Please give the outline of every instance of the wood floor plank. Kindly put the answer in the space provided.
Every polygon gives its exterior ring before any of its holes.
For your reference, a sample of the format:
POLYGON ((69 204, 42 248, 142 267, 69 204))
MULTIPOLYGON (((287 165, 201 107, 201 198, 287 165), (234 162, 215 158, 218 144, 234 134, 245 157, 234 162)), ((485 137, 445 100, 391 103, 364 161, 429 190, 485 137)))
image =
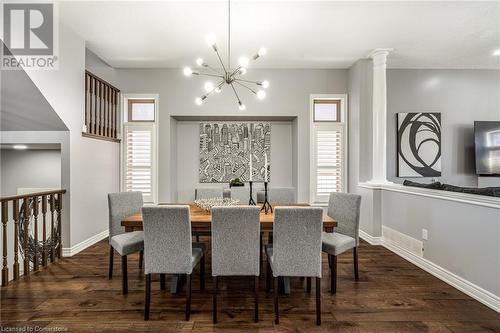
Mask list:
MULTIPOLYGON (((220 282, 220 294, 218 300, 218 324, 214 326, 211 319, 211 300, 212 280, 208 278, 205 291, 199 291, 199 273, 197 269, 193 274, 192 313, 190 322, 184 321, 185 289, 176 296, 161 290, 158 276, 152 277, 151 316, 148 322, 143 320, 144 295, 145 282, 143 271, 138 268, 138 255, 129 256, 129 295, 121 295, 121 276, 120 261, 115 259, 113 280, 107 280, 108 244, 103 241, 70 258, 64 258, 59 262, 32 274, 29 280, 21 279, 0 290, 0 318, 2 327, 41 327, 47 329, 63 329, 70 332, 121 332, 125 331, 172 332, 500 332, 500 315, 464 294, 380 246, 371 246, 362 241, 359 250, 360 281, 355 281, 353 277, 352 256, 351 252, 338 256, 338 287, 336 296, 329 293, 329 283, 322 283, 322 326, 315 326, 315 301, 314 292, 309 294, 304 291, 304 279, 291 278, 291 294, 280 296, 280 325, 274 325, 273 303, 272 294, 265 295, 265 275, 261 275, 260 290, 260 323, 253 323, 253 282, 251 278, 223 278, 220 282)), ((323 259, 323 278, 326 282, 330 278, 326 255, 323 259)), ((211 259, 207 255, 207 278, 210 277, 211 259)), ((209 238, 203 239, 209 247, 209 238)), ((167 277, 168 284, 172 277, 167 277)))

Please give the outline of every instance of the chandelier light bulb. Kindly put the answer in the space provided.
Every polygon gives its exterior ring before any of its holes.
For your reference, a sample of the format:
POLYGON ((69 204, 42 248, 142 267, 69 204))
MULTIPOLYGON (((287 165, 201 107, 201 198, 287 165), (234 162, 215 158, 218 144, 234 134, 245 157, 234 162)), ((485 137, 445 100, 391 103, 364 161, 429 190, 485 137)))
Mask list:
POLYGON ((202 105, 203 101, 202 98, 198 97, 196 98, 195 99, 195 104, 198 105, 202 105))
POLYGON ((264 89, 267 89, 269 86, 269 81, 265 80, 261 82, 261 84, 264 89))
POLYGON ((204 88, 206 92, 212 92, 210 91, 214 90, 214 84, 212 82, 208 81, 204 84, 204 88))
POLYGON ((214 47, 216 44, 216 38, 215 34, 211 33, 207 35, 206 40, 207 44, 212 47, 214 47))
POLYGON ((202 58, 198 58, 196 61, 196 63, 199 67, 203 66, 204 62, 204 61, 202 58))
POLYGON ((215 92, 217 93, 221 93, 221 91, 222 91, 220 87, 216 87, 218 88, 215 88, 215 92))
POLYGON ((183 71, 184 75, 189 77, 190 76, 191 76, 193 72, 191 68, 189 67, 184 67, 183 71))
POLYGON ((248 67, 249 61, 249 59, 247 57, 243 56, 239 58, 239 65, 244 68, 248 67))
POLYGON ((259 57, 265 56, 267 53, 267 52, 266 48, 263 47, 259 49, 257 55, 258 53, 259 57))
POLYGON ((239 73, 242 75, 245 75, 247 73, 247 69, 244 67, 243 67, 239 69, 239 73))
POLYGON ((239 109, 240 111, 244 111, 246 108, 245 104, 243 104, 240 100, 239 105, 239 109))
POLYGON ((260 90, 256 92, 258 93, 256 94, 258 99, 264 99, 266 96, 266 92, 264 90, 260 90))

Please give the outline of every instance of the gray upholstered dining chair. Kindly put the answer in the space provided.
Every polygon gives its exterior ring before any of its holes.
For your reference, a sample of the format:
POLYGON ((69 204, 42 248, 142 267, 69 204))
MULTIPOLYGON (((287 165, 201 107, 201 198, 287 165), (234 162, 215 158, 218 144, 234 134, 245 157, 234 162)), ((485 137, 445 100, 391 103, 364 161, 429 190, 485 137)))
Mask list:
POLYGON ((213 310, 213 322, 217 323, 217 305, 218 277, 225 276, 254 276, 254 297, 255 305, 254 320, 258 323, 258 281, 260 273, 260 208, 253 206, 238 206, 234 207, 212 207, 212 275, 214 279, 213 310))
POLYGON ((235 186, 231 187, 231 199, 235 199, 240 201, 239 204, 244 205, 248 205, 249 203, 250 198, 249 187, 245 186, 235 186))
POLYGON ((120 254, 122 261, 122 293, 127 295, 128 291, 127 258, 127 255, 140 252, 140 258, 139 266, 142 267, 142 253, 144 245, 144 235, 142 231, 125 232, 125 228, 120 224, 123 219, 140 211, 143 205, 143 197, 142 192, 124 192, 120 193, 112 193, 108 194, 109 219, 109 242, 110 246, 109 267, 109 280, 113 275, 113 259, 115 250, 120 254))
MULTIPOLYGON (((277 204, 283 204, 287 205, 296 203, 295 188, 291 187, 269 187, 268 190, 268 200, 272 205, 277 204)), ((258 193, 258 202, 264 202, 264 198, 265 192, 260 190, 258 193)))
POLYGON ((203 199, 214 198, 223 197, 223 192, 224 192, 222 187, 202 187, 200 188, 196 188, 195 191, 195 200, 199 199, 203 199))
POLYGON ((273 234, 274 232, 273 244, 266 245, 266 251, 268 260, 267 277, 267 291, 270 291, 270 279, 271 271, 274 278, 274 293, 275 323, 279 325, 278 286, 278 278, 287 276, 310 277, 316 277, 316 321, 317 325, 321 324, 321 250, 322 222, 323 210, 318 207, 275 207, 274 215, 273 234))
POLYGON ((355 280, 359 279, 357 246, 359 245, 359 225, 361 197, 360 195, 345 193, 338 193, 332 192, 329 198, 328 215, 337 221, 337 226, 334 233, 329 233, 323 232, 322 237, 322 250, 328 254, 329 262, 331 273, 331 293, 336 293, 337 267, 337 256, 353 248, 353 256, 355 280))
POLYGON ((194 267, 200 264, 200 289, 204 289, 204 285, 205 257, 203 248, 192 246, 191 224, 189 206, 185 205, 170 205, 166 206, 157 206, 143 207, 142 211, 143 215, 145 267, 146 280, 145 293, 145 304, 144 319, 148 321, 150 310, 151 284, 151 274, 185 274, 187 278, 186 304, 185 313, 185 319, 189 320, 190 316, 191 298, 191 275, 194 267))
MULTIPOLYGON (((196 188, 195 191, 195 200, 201 199, 220 198, 224 197, 224 189, 221 187, 202 187, 200 188, 196 188)), ((196 238, 196 242, 200 242, 200 236, 210 236, 210 232, 204 231, 198 231, 193 233, 193 234, 196 238)))

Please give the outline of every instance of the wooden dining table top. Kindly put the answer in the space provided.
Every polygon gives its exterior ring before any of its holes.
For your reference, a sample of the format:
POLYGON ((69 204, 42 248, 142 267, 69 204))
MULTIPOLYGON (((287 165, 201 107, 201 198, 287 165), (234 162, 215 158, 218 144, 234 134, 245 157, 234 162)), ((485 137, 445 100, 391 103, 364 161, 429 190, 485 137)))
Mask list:
MULTIPOLYGON (((203 210, 194 204, 187 204, 190 208, 191 226, 194 231, 211 231, 211 213, 203 210)), ((126 231, 142 230, 143 223, 142 212, 139 212, 127 217, 121 221, 121 225, 124 226, 126 231)), ((274 219, 274 213, 261 211, 260 216, 261 230, 266 231, 272 231, 274 219)), ((333 228, 337 225, 336 221, 324 212, 323 215, 323 228, 327 231, 333 231, 333 228)), ((273 208, 281 206, 310 206, 307 204, 296 204, 292 205, 274 205, 273 208)), ((162 205, 169 205, 167 204, 159 204, 162 205)))

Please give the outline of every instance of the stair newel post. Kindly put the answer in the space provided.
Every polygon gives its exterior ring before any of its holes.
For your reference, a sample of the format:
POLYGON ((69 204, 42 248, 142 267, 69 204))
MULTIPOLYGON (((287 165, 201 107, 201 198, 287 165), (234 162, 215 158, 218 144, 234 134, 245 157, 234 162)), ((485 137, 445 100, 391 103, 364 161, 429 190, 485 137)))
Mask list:
POLYGON ((64 193, 58 193, 57 198, 58 196, 57 205, 57 232, 58 244, 59 244, 58 248, 57 255, 59 259, 62 257, 62 208, 63 200, 62 202, 63 194, 64 193))
POLYGON ((47 237, 46 228, 46 223, 47 203, 47 197, 48 196, 44 195, 41 197, 42 213, 42 241, 43 245, 42 249, 42 264, 45 268, 47 265, 47 242, 46 235, 47 237))
POLYGON ((29 228, 30 212, 29 208, 30 198, 28 197, 24 197, 23 202, 24 206, 23 207, 23 214, 24 220, 23 218, 24 226, 24 242, 23 246, 24 250, 23 249, 24 255, 24 262, 23 260, 24 266, 23 265, 24 270, 24 276, 29 278, 30 272, 29 249, 29 228))
POLYGON ((54 222, 55 216, 55 194, 51 194, 49 198, 49 207, 51 215, 51 220, 50 241, 50 261, 53 262, 55 261, 54 240, 54 226, 55 220, 54 222))
POLYGON ((39 205, 38 198, 39 197, 35 196, 32 198, 33 206, 34 228, 34 239, 35 247, 34 245, 33 264, 34 270, 37 271, 39 267, 39 260, 38 245, 39 247, 38 238, 38 223, 39 205))
POLYGON ((8 211, 8 201, 4 202, 1 202, 1 214, 2 228, 2 232, 3 237, 2 239, 3 243, 2 256, 3 254, 2 275, 2 286, 7 286, 8 282, 8 273, 7 250, 7 233, 8 211))
POLYGON ((19 279, 19 264, 18 259, 19 259, 18 255, 19 249, 19 199, 14 199, 13 202, 13 208, 14 230, 14 254, 13 275, 13 279, 15 280, 19 279))

